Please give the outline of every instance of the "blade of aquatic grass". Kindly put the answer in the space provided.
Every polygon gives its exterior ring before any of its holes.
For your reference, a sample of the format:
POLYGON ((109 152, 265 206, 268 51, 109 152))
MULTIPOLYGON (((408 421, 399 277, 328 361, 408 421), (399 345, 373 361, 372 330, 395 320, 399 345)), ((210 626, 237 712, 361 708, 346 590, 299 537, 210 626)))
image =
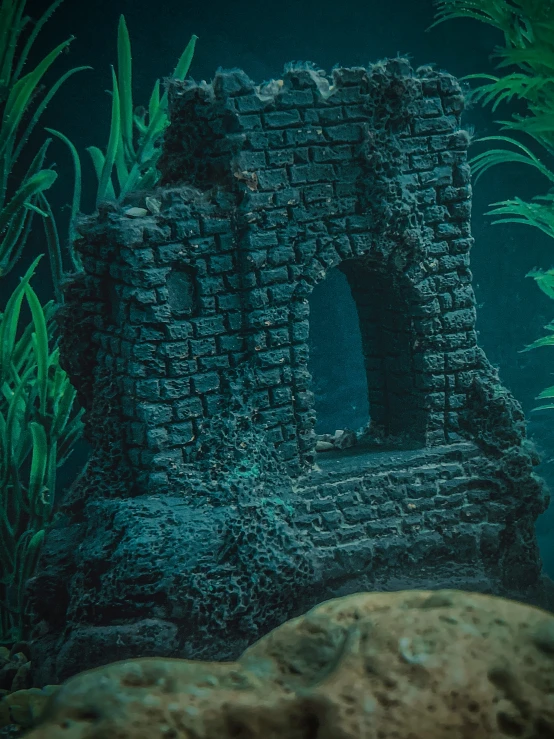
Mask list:
POLYGON ((189 71, 194 54, 196 42, 198 40, 198 36, 192 34, 190 41, 179 59, 173 74, 173 77, 181 80, 185 78, 189 71))
POLYGON ((28 38, 23 48, 13 75, 13 80, 19 79, 21 73, 27 61, 30 52, 35 42, 37 37, 45 24, 61 4, 64 0, 55 0, 33 26, 33 29, 28 38))
POLYGON ((18 159, 24 146, 27 142, 31 134, 46 108, 61 87, 70 77, 79 72, 94 69, 89 66, 80 66, 72 69, 61 76, 52 86, 34 113, 30 121, 20 139, 12 157, 12 162, 15 163, 18 159))
POLYGON ((4 0, 1 5, 0 10, 0 85, 5 85, 8 89, 12 80, 13 70, 13 63, 17 47, 22 31, 27 24, 28 18, 23 21, 23 13, 25 9, 26 0, 4 0))
POLYGON ((58 443, 56 439, 51 439, 50 442, 47 467, 46 472, 46 485, 42 492, 41 501, 44 507, 39 514, 42 519, 42 523, 50 518, 50 512, 53 506, 54 501, 56 480, 58 453, 58 443), (48 492, 48 500, 44 496, 44 492, 48 492))
MULTIPOLYGON (((4 61, 9 45, 9 39, 14 31, 14 15, 16 8, 16 4, 11 0, 4 0, 0 5, 0 83, 7 86, 8 79, 4 80, 3 72, 5 65, 4 61)), ((9 67, 11 73, 11 63, 9 67)))
POLYGON ((10 92, 4 110, 2 124, 0 131, 0 156, 4 153, 8 147, 12 145, 17 131, 31 99, 41 79, 58 56, 66 49, 73 39, 61 43, 52 51, 36 66, 34 70, 17 81, 10 92))
POLYGON ((22 301, 25 294, 25 289, 35 270, 42 256, 42 254, 33 261, 25 275, 21 279, 19 284, 12 293, 8 301, 3 314, 1 314, 0 327, 0 385, 4 382, 7 373, 11 368, 11 360, 22 301))
MULTIPOLYGON (((59 364, 59 347, 56 347, 49 357, 48 365, 49 371, 48 396, 48 403, 50 410, 50 414, 53 420, 57 417, 60 402, 62 398, 65 374, 59 364), (50 371, 54 370, 53 379, 50 371)), ((49 427, 49 434, 52 435, 53 421, 49 427)))
POLYGON ((26 583, 35 568, 45 535, 44 529, 34 533, 31 528, 32 537, 26 546, 21 561, 21 565, 16 571, 17 582, 16 603, 19 616, 18 621, 18 630, 21 634, 24 626, 25 606, 25 591, 26 583))
MULTIPOLYGON (((138 131, 141 136, 147 132, 147 126, 145 123, 146 111, 142 108, 138 114, 136 111, 133 118, 134 124, 138 131)), ((157 81, 157 82, 159 86, 159 81, 157 81)))
MULTIPOLYGON (((7 205, 0 211, 0 233, 8 226, 11 220, 30 198, 37 195, 50 188, 58 176, 53 170, 43 170, 25 181, 21 187, 7 205)), ((7 247, 10 245, 2 243, 0 245, 0 263, 5 259, 7 247)))
POLYGON ((69 422, 76 397, 76 392, 66 376, 63 381, 62 389, 60 391, 54 420, 51 431, 52 438, 62 437, 69 422))
POLYGON ((119 188, 120 191, 125 184, 129 176, 129 172, 125 160, 125 145, 123 141, 121 130, 120 131, 119 142, 118 144, 115 162, 116 172, 119 188))
POLYGON ((30 429, 33 443, 33 447, 31 463, 31 468, 29 476, 28 497, 30 507, 34 508, 43 488, 47 469, 48 457, 48 444, 45 430, 43 426, 36 422, 31 422, 30 429))
POLYGON ((124 16, 121 14, 119 19, 117 49, 118 51, 118 78, 120 98, 121 126, 121 133, 125 155, 132 159, 135 157, 133 141, 133 111, 132 88, 132 63, 131 44, 127 26, 124 16))
POLYGON ((99 182, 97 197, 97 203, 105 199, 108 192, 108 184, 111 180, 111 175, 115 160, 119 143, 120 133, 120 109, 118 84, 115 72, 112 66, 112 82, 113 86, 112 101, 112 107, 110 133, 106 154, 99 182))
POLYGON ((57 303, 63 304, 63 293, 61 289, 61 283, 63 276, 63 265, 59 235, 54 215, 49 202, 42 191, 39 195, 39 200, 47 215, 43 220, 43 224, 49 256, 51 266, 53 286, 57 303))
MULTIPOLYGON (((16 371, 19 373, 33 353, 31 338, 33 327, 32 321, 25 328, 14 348, 12 354, 12 363, 16 371)), ((49 333, 50 336, 53 332, 54 317, 57 310, 57 305, 54 300, 50 300, 43 306, 43 310, 49 333)))
POLYGON ((47 213, 36 205, 32 203, 28 202, 24 202, 23 208, 34 212, 42 216, 43 217, 47 217, 48 215, 47 213))
POLYGON ((97 146, 91 146, 86 149, 89 154, 90 154, 93 166, 99 182, 101 175, 105 160, 104 154, 97 146))
POLYGON ((7 247, 6 253, 10 258, 4 264, 0 263, 0 277, 9 273, 20 258, 30 234, 34 216, 34 211, 23 208, 14 218, 5 236, 2 240, 2 245, 7 247))
POLYGON ((35 292, 28 283, 25 287, 25 295, 30 308, 34 325, 34 330, 32 337, 34 347, 36 355, 36 364, 38 389, 40 404, 40 414, 44 417, 46 413, 46 405, 48 394, 48 333, 44 313, 40 302, 35 292))
MULTIPOLYGON (((153 148, 156 140, 166 128, 168 123, 167 111, 169 101, 167 89, 156 106, 154 97, 150 99, 154 113, 149 119, 147 128, 140 141, 136 157, 136 161, 131 169, 130 173, 125 185, 120 191, 119 200, 123 199, 137 184, 141 176, 141 168, 152 155, 153 148)), ((183 79, 188 73, 194 53, 196 42, 199 38, 193 34, 188 44, 178 61, 172 77, 178 79, 183 79)))
POLYGON ((78 270, 82 269, 82 264, 79 255, 76 253, 73 245, 75 240, 75 221, 80 210, 82 187, 82 170, 80 157, 76 148, 69 138, 62 133, 54 129, 46 128, 45 130, 59 138, 69 148, 72 158, 74 173, 74 184, 69 226, 68 243, 70 256, 74 269, 78 270))
POLYGON ((13 62, 18 41, 23 27, 22 16, 25 8, 26 0, 5 0, 1 3, 0 10, 0 84, 9 87, 12 75, 13 62))
POLYGON ((21 377, 10 401, 6 420, 5 439, 5 447, 6 455, 1 469, 2 475, 2 485, 5 485, 13 465, 14 453, 13 444, 14 428, 17 420, 17 416, 21 413, 20 409, 20 405, 23 399, 23 394, 28 387, 29 380, 32 378, 36 371, 36 367, 31 366, 21 377))
MULTIPOLYGON (((149 102, 148 109, 148 117, 149 121, 153 119, 159 107, 160 103, 160 80, 158 79, 155 83, 149 102)), ((144 126, 145 133, 148 127, 144 126)))
MULTIPOLYGON (((2 237, 0 256, 0 276, 8 273, 18 259, 26 243, 32 220, 32 215, 25 211, 25 205, 29 209, 30 204, 27 200, 20 208, 16 209, 15 213, 9 220, 9 225, 2 237)), ((47 150, 51 139, 47 139, 37 153, 23 179, 23 182, 27 181, 36 174, 38 173, 43 165, 47 150)))

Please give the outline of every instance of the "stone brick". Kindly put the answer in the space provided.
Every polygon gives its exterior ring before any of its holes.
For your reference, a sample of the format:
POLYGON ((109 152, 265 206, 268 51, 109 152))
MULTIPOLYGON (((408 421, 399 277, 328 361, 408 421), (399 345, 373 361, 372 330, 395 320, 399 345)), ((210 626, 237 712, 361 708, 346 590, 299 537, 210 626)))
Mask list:
MULTIPOLYGON (((160 201, 160 212, 132 220, 116 205, 105 204, 78 225, 84 273, 67 280, 60 352, 87 406, 84 422, 93 450, 92 463, 79 480, 79 505, 67 505, 68 526, 88 520, 83 542, 56 565, 60 550, 46 536, 44 561, 55 567, 32 581, 47 583, 34 605, 58 603, 55 617, 42 612, 52 670, 64 661, 70 637, 85 623, 74 604, 95 603, 86 615, 86 632, 107 634, 105 620, 125 600, 132 626, 157 620, 177 629, 173 603, 187 613, 177 621, 193 625, 186 649, 202 644, 204 658, 231 658, 245 637, 234 605, 255 600, 264 603, 265 623, 250 623, 248 632, 285 619, 316 592, 318 601, 336 596, 337 589, 395 589, 400 582, 426 588, 435 575, 458 588, 478 583, 501 593, 509 574, 512 593, 536 585, 540 566, 530 531, 546 499, 533 472, 534 460, 523 434, 523 414, 477 346, 475 301, 470 268, 471 173, 467 161, 468 134, 459 129, 463 98, 455 78, 427 67, 414 72, 403 58, 363 68, 335 70, 329 79, 305 63, 288 65, 282 80, 257 87, 241 70, 219 71, 213 84, 169 81, 171 122, 165 132, 159 164, 164 184, 151 195, 160 201), (316 399, 309 367, 310 293, 337 266, 346 272, 363 337, 370 416, 365 448, 316 453, 316 399), (111 552, 100 591, 81 566, 85 552, 111 552), (249 495, 278 533, 275 547, 249 508, 249 495), (115 521, 119 545, 104 539, 105 521, 115 521), (220 562, 215 554, 231 541, 230 562, 220 562), (260 549, 265 566, 262 580, 252 553, 260 549), (286 504, 286 521, 280 521, 274 501, 286 504), (207 587, 204 573, 213 572, 218 588, 207 587), (194 163, 190 158, 191 135, 198 143, 194 163), (68 590, 52 597, 53 580, 68 590), (125 549, 127 540, 141 544, 135 553, 125 549), (195 581, 181 577, 184 561, 195 581), (144 578, 143 567, 165 577, 144 578), (182 556, 174 557, 173 536, 182 556)), ((96 645, 78 654, 79 667, 101 649, 121 650, 97 638, 96 645)), ((126 656, 151 647, 138 632, 126 656)))

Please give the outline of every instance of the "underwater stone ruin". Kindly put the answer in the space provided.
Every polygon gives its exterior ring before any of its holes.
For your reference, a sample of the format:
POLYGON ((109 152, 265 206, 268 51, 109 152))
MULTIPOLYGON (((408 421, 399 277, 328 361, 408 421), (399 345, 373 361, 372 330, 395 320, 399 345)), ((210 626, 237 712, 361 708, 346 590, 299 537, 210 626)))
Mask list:
POLYGON ((95 215, 81 219, 77 245, 85 269, 65 285, 66 303, 59 315, 62 360, 85 408, 86 435, 92 449, 87 466, 63 499, 29 590, 34 611, 33 658, 37 684, 58 682, 80 670, 120 659, 150 655, 229 660, 271 628, 323 600, 361 590, 448 587, 540 600, 541 570, 533 524, 548 498, 533 470, 538 460, 525 438, 524 415, 476 343, 475 304, 469 264, 471 191, 467 133, 459 127, 465 100, 456 78, 426 66, 413 71, 406 59, 392 59, 366 68, 336 69, 330 78, 308 65, 289 65, 282 79, 257 86, 242 71, 218 72, 212 83, 169 82, 171 119, 160 162, 164 186, 147 193, 134 193, 121 205, 102 203, 95 215), (311 290, 335 266, 346 275, 359 315, 371 416, 366 427, 350 435, 350 448, 317 453, 316 416, 308 368, 311 290))

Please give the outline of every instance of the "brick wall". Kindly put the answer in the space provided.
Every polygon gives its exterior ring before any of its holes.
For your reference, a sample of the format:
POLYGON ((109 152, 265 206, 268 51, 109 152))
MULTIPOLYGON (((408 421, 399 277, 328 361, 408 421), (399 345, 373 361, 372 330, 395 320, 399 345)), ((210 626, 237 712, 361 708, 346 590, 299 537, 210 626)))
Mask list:
POLYGON ((38 573, 29 586, 37 622, 44 624, 35 646, 44 682, 54 682, 90 665, 141 654, 230 659, 266 629, 319 600, 359 589, 443 586, 479 589, 526 598, 539 581, 541 565, 532 526, 548 500, 533 470, 539 460, 525 437, 525 418, 476 343, 475 304, 469 267, 471 190, 467 157, 468 135, 459 127, 464 98, 455 78, 425 66, 415 71, 401 58, 358 69, 336 69, 329 78, 308 65, 289 65, 281 79, 257 87, 242 71, 219 72, 211 84, 169 82, 171 119, 160 161, 163 183, 155 192, 133 194, 123 203, 101 203, 97 214, 81 219, 77 244, 85 269, 66 284, 66 305, 59 313, 62 358, 86 410, 86 434, 92 449, 88 465, 65 497, 56 525, 47 536, 38 573), (356 448, 316 454, 315 411, 308 364, 311 290, 334 267, 344 271, 358 310, 371 416, 356 448))
POLYGON ((401 59, 366 70, 336 70, 331 82, 310 69, 289 69, 282 83, 261 91, 240 72, 218 76, 211 87, 171 83, 172 124, 162 160, 166 187, 157 194, 158 212, 133 219, 117 208, 81 223, 83 263, 110 305, 97 305, 110 319, 95 333, 99 362, 116 372, 121 391, 130 461, 134 468, 151 471, 149 484, 166 486, 170 467, 196 457, 203 421, 221 409, 228 372, 246 360, 256 363, 257 387, 253 394, 259 421, 294 471, 314 461, 315 419, 308 369, 309 297, 312 287, 337 265, 347 275, 358 310, 364 348, 373 430, 388 435, 408 434, 423 445, 456 440, 473 372, 477 367, 474 299, 469 268, 471 194, 466 153, 468 138, 458 127, 464 99, 454 78, 424 68, 414 75, 401 59), (208 131, 201 151, 203 169, 186 148, 197 130, 208 131), (205 188, 219 182, 220 196, 205 188))

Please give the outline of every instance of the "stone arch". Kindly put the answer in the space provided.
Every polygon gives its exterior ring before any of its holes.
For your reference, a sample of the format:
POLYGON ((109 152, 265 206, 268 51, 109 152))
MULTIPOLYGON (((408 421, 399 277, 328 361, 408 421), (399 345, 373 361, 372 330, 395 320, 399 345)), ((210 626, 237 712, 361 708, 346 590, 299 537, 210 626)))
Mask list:
MULTIPOLYGON (((312 259, 304 274, 309 276, 298 285, 295 296, 298 300, 306 300, 316 285, 324 279, 330 270, 337 268, 346 276, 357 311, 361 335, 370 411, 367 438, 405 447, 422 446, 428 442, 430 430, 444 432, 443 419, 435 410, 440 409, 440 398, 435 399, 435 408, 429 398, 429 391, 444 368, 436 366, 436 344, 440 342, 440 326, 432 316, 433 306, 429 306, 426 281, 428 265, 419 261, 415 253, 408 263, 399 246, 390 250, 387 260, 367 247, 356 254, 351 250, 345 255, 328 256, 325 267, 319 258, 312 259)), ((309 348, 307 339, 305 350, 297 354, 300 358, 299 377, 311 376, 308 370, 309 348)), ((311 403, 310 423, 312 432, 317 421, 313 395, 309 390, 307 396, 311 403)), ((302 416, 306 418, 306 408, 302 407, 302 416)), ((365 245, 373 240, 369 234, 365 245)))

